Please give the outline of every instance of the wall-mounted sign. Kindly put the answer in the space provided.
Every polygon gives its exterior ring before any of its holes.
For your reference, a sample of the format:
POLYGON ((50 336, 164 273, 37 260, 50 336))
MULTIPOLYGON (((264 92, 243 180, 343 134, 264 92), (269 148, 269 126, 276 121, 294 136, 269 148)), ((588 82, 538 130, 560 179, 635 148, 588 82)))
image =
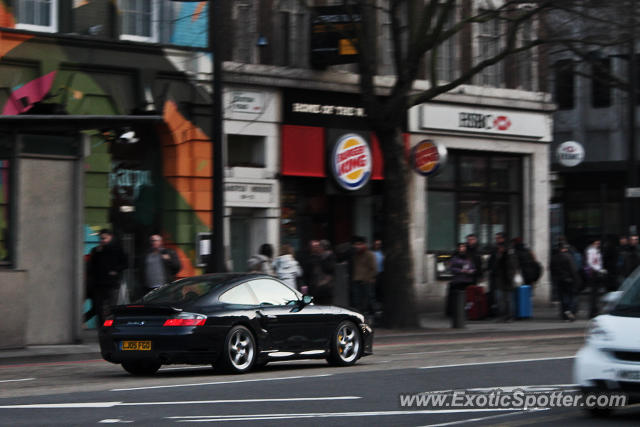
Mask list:
POLYGON ((411 155, 411 167, 419 174, 425 176, 435 175, 437 173, 443 168, 446 163, 447 157, 447 150, 445 146, 436 143, 431 140, 422 140, 412 148, 411 155))
POLYGON ((541 113, 494 109, 478 107, 434 104, 424 104, 420 106, 418 118, 418 130, 425 131, 431 131, 436 130, 446 132, 485 134, 493 136, 520 137, 547 141, 551 141, 551 120, 549 115, 541 113))
POLYGON ((584 160, 585 154, 584 149, 581 144, 575 141, 566 141, 559 145, 556 151, 556 156, 558 161, 562 166, 569 167, 573 167, 579 165, 584 160))
POLYGON ((229 103, 231 111, 238 113, 262 114, 264 110, 264 94, 259 92, 239 91, 232 91, 230 95, 229 103))
POLYGON ((358 135, 353 133, 349 133, 340 137, 336 143, 332 151, 330 160, 332 172, 337 183, 344 189, 352 191, 362 188, 369 180, 371 176, 372 166, 372 155, 368 144, 365 139, 358 135))
POLYGON ((276 207, 277 203, 277 189, 273 180, 228 179, 225 179, 225 206, 232 207, 246 207, 265 208, 276 207))
POLYGON ((293 89, 283 89, 283 122, 287 124, 307 126, 318 126, 350 130, 369 129, 365 110, 359 95, 331 92, 293 89))

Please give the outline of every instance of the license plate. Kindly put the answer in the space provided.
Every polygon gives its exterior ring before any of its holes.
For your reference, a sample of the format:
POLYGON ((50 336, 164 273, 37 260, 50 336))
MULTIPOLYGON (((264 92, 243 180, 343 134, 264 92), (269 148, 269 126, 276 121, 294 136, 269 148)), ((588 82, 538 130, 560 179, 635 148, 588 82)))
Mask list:
POLYGON ((621 370, 623 371, 619 371, 619 377, 623 379, 634 380, 640 380, 640 371, 632 370, 621 370))
POLYGON ((122 341, 120 347, 121 351, 150 351, 152 346, 150 341, 122 341))

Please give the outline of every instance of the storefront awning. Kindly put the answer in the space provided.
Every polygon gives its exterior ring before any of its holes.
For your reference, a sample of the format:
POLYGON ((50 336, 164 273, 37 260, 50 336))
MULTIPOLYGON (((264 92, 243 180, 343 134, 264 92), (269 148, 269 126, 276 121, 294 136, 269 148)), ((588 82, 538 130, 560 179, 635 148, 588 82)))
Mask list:
MULTIPOLYGON (((325 144, 325 128, 321 127, 309 126, 282 125, 282 174, 288 176, 327 177, 327 154, 325 144)), ((377 180, 383 179, 383 156, 376 135, 371 133, 369 138, 373 160, 372 179, 377 180)))

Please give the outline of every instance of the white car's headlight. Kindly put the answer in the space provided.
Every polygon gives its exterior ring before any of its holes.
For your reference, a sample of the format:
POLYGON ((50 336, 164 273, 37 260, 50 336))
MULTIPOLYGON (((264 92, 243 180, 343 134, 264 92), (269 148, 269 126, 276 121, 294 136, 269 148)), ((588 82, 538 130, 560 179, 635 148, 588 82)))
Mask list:
POLYGON ((613 340, 612 333, 608 331, 603 325, 596 320, 591 320, 587 327, 586 334, 586 340, 591 342, 598 341, 609 341, 613 340))

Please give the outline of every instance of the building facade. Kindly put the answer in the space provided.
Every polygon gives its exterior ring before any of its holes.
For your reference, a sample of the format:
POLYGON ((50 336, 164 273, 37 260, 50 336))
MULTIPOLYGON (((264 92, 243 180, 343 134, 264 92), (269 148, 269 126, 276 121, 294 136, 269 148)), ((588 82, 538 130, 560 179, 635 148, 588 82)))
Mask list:
MULTIPOLYGON (((140 267, 150 233, 162 234, 167 245, 177 251, 183 264, 180 277, 201 273, 211 249, 206 240, 213 224, 212 179, 211 58, 207 49, 207 2, 132 1, 43 2, 45 15, 23 7, 27 2, 1 0, 0 5, 0 228, 0 313, 23 313, 0 325, 0 346, 69 343, 82 338, 86 305, 84 262, 102 228, 112 229, 129 258, 124 280, 134 297, 141 292, 140 267)), ((233 34, 223 48, 223 142, 225 157, 225 256, 230 270, 245 271, 247 258, 266 242, 277 248, 285 242, 302 251, 311 239, 328 239, 335 245, 349 242, 353 234, 373 239, 381 231, 381 190, 384 179, 384 164, 376 137, 366 125, 354 63, 313 69, 309 45, 315 9, 297 1, 223 2, 225 34, 233 34), (368 173, 366 181, 354 176, 348 150, 368 173)), ((475 230, 487 244, 496 230, 523 236, 536 251, 545 252, 547 239, 539 236, 547 215, 545 167, 549 103, 544 95, 515 90, 466 87, 411 110, 404 130, 407 150, 424 138, 437 139, 449 148, 451 161, 434 179, 416 175, 412 182, 412 225, 417 286, 428 294, 441 288, 433 272, 437 253, 451 249, 464 233, 475 230), (498 131, 461 125, 460 114, 510 118, 513 127, 498 131), (443 218, 450 219, 441 230, 433 225, 443 218)), ((538 87, 494 69, 474 83, 533 90, 538 87)), ((472 63, 463 36, 451 46, 450 73, 456 74, 455 65, 472 63)), ((379 75, 391 74, 388 32, 380 38, 379 75)), ((388 91, 391 79, 380 79, 380 92, 388 91)), ((332 6, 332 2, 314 2, 311 6, 332 6)))

